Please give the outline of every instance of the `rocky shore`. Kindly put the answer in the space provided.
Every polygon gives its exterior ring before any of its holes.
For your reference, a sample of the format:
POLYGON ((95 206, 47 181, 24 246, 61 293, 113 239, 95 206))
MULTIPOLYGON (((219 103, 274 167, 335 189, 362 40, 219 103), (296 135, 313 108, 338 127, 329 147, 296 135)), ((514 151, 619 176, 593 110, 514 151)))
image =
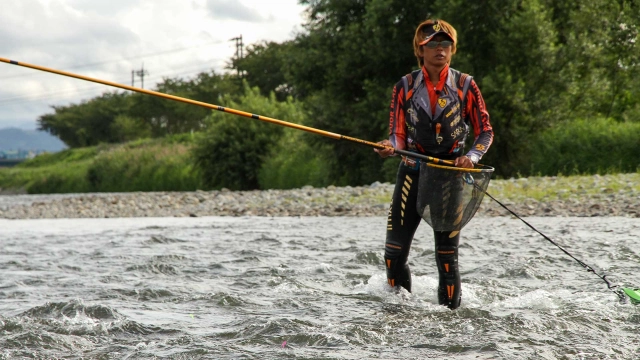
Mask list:
MULTIPOLYGON (((386 216, 393 188, 392 184, 375 183, 369 186, 350 187, 304 188, 289 190, 243 191, 230 191, 225 189, 218 191, 105 193, 50 195, 0 195, 0 219, 76 218, 237 216, 386 216)), ((616 185, 612 186, 612 180, 605 177, 590 177, 588 181, 581 180, 567 184, 563 182, 559 188, 552 187, 561 180, 555 178, 496 180, 491 183, 488 193, 520 216, 617 216, 640 217, 640 196, 636 173, 625 178, 616 177, 616 185)), ((507 216, 511 214, 486 195, 476 216, 507 216)))

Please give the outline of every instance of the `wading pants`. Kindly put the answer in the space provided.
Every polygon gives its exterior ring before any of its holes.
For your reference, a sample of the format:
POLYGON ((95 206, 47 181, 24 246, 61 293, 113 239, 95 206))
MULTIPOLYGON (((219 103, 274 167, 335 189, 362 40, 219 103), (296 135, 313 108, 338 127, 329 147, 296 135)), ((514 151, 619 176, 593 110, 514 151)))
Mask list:
MULTIPOLYGON (((417 209, 419 169, 413 169, 401 163, 398 172, 391 205, 389 210, 388 217, 384 259, 389 286, 402 287, 411 293, 411 276, 408 261, 408 257, 414 234, 422 219, 417 209)), ((459 307, 461 296, 461 283, 458 265, 458 257, 459 233, 434 231, 436 264, 439 274, 439 280, 438 295, 439 303, 453 309, 459 307)))

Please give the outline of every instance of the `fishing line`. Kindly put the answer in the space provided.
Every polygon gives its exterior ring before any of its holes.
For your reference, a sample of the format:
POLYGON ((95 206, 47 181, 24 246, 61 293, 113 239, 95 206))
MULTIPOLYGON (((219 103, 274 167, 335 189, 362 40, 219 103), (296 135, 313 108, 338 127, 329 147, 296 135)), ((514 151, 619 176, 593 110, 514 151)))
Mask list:
POLYGON ((539 234, 545 239, 557 247, 583 267, 589 272, 593 273, 606 283, 607 287, 618 296, 621 302, 625 302, 627 295, 635 305, 636 304, 640 303, 640 289, 623 288, 618 285, 612 285, 610 281, 607 279, 607 275, 597 273, 594 268, 585 263, 574 256, 569 252, 550 238, 526 221, 516 213, 510 209, 491 195, 485 190, 478 186, 472 177, 467 173, 463 180, 468 184, 472 184, 490 198, 530 228, 539 234))
MULTIPOLYGON (((5 98, 0 98, 0 104, 11 102, 11 105, 22 104, 20 103, 31 102, 46 100, 51 101, 74 101, 68 99, 78 94, 100 96, 98 92, 101 88, 101 86, 91 86, 83 87, 61 91, 57 91, 37 93, 30 95, 21 95, 5 98)), ((191 70, 186 70, 183 68, 178 72, 174 71, 157 74, 144 77, 151 83, 159 79, 163 79, 168 76, 179 77, 196 74, 205 73, 212 68, 208 67, 203 69, 201 65, 188 68, 186 68, 191 70)), ((122 81, 126 82, 127 80, 122 81)))
MULTIPOLYGON (((82 68, 91 67, 108 64, 115 63, 144 58, 153 57, 160 55, 169 54, 206 46, 223 44, 223 41, 215 41, 192 46, 173 49, 167 50, 124 58, 85 64, 73 65, 66 69, 75 69, 82 68)), ((0 80, 3 80, 13 78, 20 78, 28 76, 32 76, 36 74, 35 72, 33 75, 17 74, 0 77, 0 80)), ((213 60, 223 60, 221 59, 217 58, 213 60)))

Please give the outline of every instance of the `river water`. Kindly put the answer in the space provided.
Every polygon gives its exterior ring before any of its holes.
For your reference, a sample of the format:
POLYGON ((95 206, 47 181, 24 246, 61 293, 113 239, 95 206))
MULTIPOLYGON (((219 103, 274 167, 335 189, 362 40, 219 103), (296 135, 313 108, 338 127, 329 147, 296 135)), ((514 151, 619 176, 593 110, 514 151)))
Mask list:
MULTIPOLYGON (((200 218, 163 218, 0 220, 0 359, 418 359, 435 358, 470 359, 637 359, 640 355, 640 306, 620 303, 604 282, 518 220, 506 217, 474 218, 463 230, 460 259, 463 282, 463 305, 454 312, 436 304, 437 277, 430 228, 424 222, 418 230, 410 258, 414 280, 414 293, 395 292, 387 286, 382 259, 386 219, 346 217, 204 217, 200 218)), ((616 217, 586 218, 532 218, 526 220, 588 264, 609 274, 614 283, 640 286, 640 219, 616 217)))

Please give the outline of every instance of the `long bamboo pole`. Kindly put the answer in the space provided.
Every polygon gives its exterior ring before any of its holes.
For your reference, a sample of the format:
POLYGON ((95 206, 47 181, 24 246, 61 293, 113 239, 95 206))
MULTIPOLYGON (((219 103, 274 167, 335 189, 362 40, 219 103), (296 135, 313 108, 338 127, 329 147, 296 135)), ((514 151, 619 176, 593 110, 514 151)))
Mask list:
MULTIPOLYGON (((79 79, 136 92, 150 95, 207 108, 237 115, 292 128, 320 135, 338 140, 343 140, 368 146, 379 149, 384 149, 391 148, 380 144, 339 134, 289 122, 268 117, 221 106, 163 93, 144 89, 90 77, 37 65, 21 62, 0 57, 0 62, 11 64, 60 75, 79 79)), ((413 158, 416 158, 438 164, 454 165, 453 161, 440 159, 399 149, 394 149, 395 153, 413 158)))

